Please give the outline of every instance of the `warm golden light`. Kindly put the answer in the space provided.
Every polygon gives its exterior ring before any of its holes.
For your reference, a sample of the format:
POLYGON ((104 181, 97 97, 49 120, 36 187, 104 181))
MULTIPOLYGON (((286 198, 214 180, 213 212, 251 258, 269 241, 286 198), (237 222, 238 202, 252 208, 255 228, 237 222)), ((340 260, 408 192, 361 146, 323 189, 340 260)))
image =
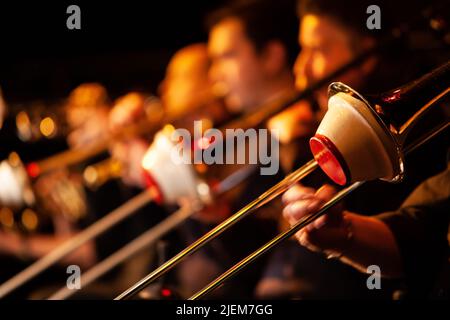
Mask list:
POLYGON ((174 126, 170 124, 166 124, 163 128, 163 130, 164 134, 168 135, 168 136, 172 134, 175 130, 175 127, 174 126))
POLYGON ((16 119, 16 125, 20 139, 24 141, 29 141, 27 140, 31 139, 32 134, 31 127, 31 122, 26 112, 22 111, 17 114, 16 119))
POLYGON ((21 163, 21 161, 19 155, 15 152, 11 152, 9 155, 8 159, 10 164, 14 167, 18 167, 21 163))
POLYGON ((14 224, 14 216, 12 210, 8 208, 4 207, 5 208, 0 209, 0 222, 3 226, 8 228, 12 228, 14 224))
POLYGON ((23 211, 21 218, 22 223, 26 229, 30 231, 34 231, 37 228, 38 224, 38 218, 36 213, 32 210, 28 208, 23 211))
POLYGON ((50 137, 55 134, 56 128, 55 123, 53 119, 51 117, 47 117, 43 119, 42 119, 40 123, 40 130, 42 134, 46 137, 50 137))
POLYGON ((98 178, 98 173, 96 169, 92 166, 89 166, 84 170, 83 175, 84 179, 87 183, 89 185, 94 185, 98 178))

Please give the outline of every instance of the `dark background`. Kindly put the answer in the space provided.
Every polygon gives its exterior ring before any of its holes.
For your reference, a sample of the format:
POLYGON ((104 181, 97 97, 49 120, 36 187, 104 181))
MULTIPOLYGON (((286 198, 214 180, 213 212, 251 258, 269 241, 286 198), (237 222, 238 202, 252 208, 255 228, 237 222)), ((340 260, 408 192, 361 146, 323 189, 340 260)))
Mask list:
POLYGON ((1 1, 0 6, 0 82, 6 101, 11 104, 27 101, 57 99, 67 96, 70 91, 82 82, 97 81, 104 84, 113 98, 133 89, 137 89, 155 93, 168 61, 173 53, 180 48, 191 43, 207 40, 207 33, 204 24, 205 15, 225 2, 224 0, 166 1, 139 1, 135 0, 119 1, 47 1, 38 2, 24 1, 1 1), (66 29, 67 7, 72 4, 80 5, 81 12, 81 30, 70 30, 66 29))

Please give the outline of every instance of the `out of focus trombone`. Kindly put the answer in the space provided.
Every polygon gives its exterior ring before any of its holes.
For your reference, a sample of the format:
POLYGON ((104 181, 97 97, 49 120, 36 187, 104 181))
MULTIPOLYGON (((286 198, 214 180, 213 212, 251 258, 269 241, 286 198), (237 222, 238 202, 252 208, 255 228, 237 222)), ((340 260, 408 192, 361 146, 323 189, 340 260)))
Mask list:
MULTIPOLYGON (((173 213, 167 218, 153 227, 102 261, 97 264, 86 272, 82 274, 81 282, 81 286, 85 287, 93 282, 117 266, 136 254, 147 248, 168 233, 180 225, 203 208, 205 204, 197 201, 184 201, 180 209, 173 213)), ((212 191, 214 197, 219 197, 244 181, 255 171, 256 166, 247 166, 236 171, 219 183, 215 187, 212 191)), ((51 300, 57 300, 66 299, 76 293, 74 290, 71 290, 66 287, 63 287, 48 298, 51 300)))
MULTIPOLYGON (((184 164, 182 160, 177 166, 172 160, 170 152, 175 143, 169 138, 173 130, 173 126, 168 125, 156 134, 146 156, 151 161, 143 163, 146 173, 147 189, 137 196, 96 222, 85 230, 4 283, 0 287, 0 298, 7 295, 45 270, 59 261, 68 254, 88 241, 93 239, 121 221, 127 218, 144 205, 152 201, 167 204, 176 204, 182 199, 188 199, 193 202, 203 203, 208 202, 211 197, 210 187, 198 177, 192 165, 184 164)), ((229 128, 249 128, 257 126, 273 115, 296 102, 303 99, 338 75, 360 64, 366 58, 376 52, 373 50, 361 55, 361 56, 303 92, 296 97, 283 98, 261 107, 259 111, 250 115, 246 115, 225 125, 222 130, 229 128)), ((73 154, 69 151, 36 165, 38 174, 42 168, 48 169, 56 167, 60 157, 63 164, 74 163, 73 154)), ((298 170, 288 178, 302 177, 311 171, 318 165, 312 161, 304 170, 298 170)), ((88 149, 75 152, 75 158, 84 159, 94 153, 94 149, 88 149)), ((108 167, 106 176, 110 176, 108 167)), ((100 144, 97 150, 104 147, 100 144)), ((22 174, 26 174, 26 171, 22 170, 22 174)), ((280 189, 278 194, 285 190, 280 189)), ((110 165, 106 162, 105 167, 110 165)))
POLYGON ((112 158, 108 158, 97 163, 86 167, 83 172, 83 179, 85 183, 88 187, 92 189, 96 189, 108 181, 112 179, 120 178, 122 170, 122 166, 121 162, 117 160, 112 158))
POLYGON ((162 113, 161 103, 155 97, 133 92, 126 96, 128 105, 139 104, 142 121, 134 126, 128 125, 115 131, 110 136, 104 120, 100 123, 97 119, 107 119, 107 112, 109 104, 106 91, 101 85, 94 83, 81 84, 75 89, 57 113, 46 108, 33 105, 30 112, 20 111, 15 118, 19 137, 29 143, 37 139, 36 132, 41 132, 48 138, 56 132, 66 135, 71 149, 44 159, 24 164, 16 151, 12 152, 7 159, 0 162, 0 176, 3 182, 0 187, 0 205, 3 207, 0 222, 7 230, 34 232, 51 222, 53 215, 62 215, 70 221, 78 221, 88 213, 84 186, 99 185, 99 179, 106 182, 105 173, 120 175, 120 168, 117 161, 108 161, 116 164, 113 170, 103 164, 98 176, 94 176, 97 171, 91 167, 85 175, 85 180, 79 179, 76 171, 82 167, 81 163, 108 150, 108 146, 117 139, 140 133, 153 132, 157 130, 162 113), (54 114, 41 119, 41 115, 43 111, 54 114), (32 117, 40 121, 31 121, 32 117), (78 165, 75 171, 72 166, 78 165))

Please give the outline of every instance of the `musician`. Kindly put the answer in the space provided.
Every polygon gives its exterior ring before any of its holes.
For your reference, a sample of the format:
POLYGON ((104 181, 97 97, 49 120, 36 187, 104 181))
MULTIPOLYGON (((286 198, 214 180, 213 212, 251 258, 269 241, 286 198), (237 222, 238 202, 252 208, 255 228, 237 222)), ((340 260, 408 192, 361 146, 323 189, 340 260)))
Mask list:
MULTIPOLYGON (((407 297, 416 297, 450 298, 449 224, 450 220, 450 162, 444 171, 424 181, 413 191, 398 210, 368 217, 347 210, 341 205, 337 205, 313 223, 298 232, 296 236, 301 245, 313 251, 323 252, 327 255, 338 257, 343 262, 363 272, 371 265, 378 265, 384 277, 404 278, 407 285, 407 297)), ((317 190, 299 185, 292 188, 283 195, 284 207, 283 214, 290 224, 294 224, 304 216, 314 212, 336 192, 329 184, 317 190)))
MULTIPOLYGON (((50 214, 54 228, 48 232, 44 230, 28 235, 0 231, 0 253, 5 255, 18 257, 28 263, 44 256, 69 239, 91 223, 118 207, 125 199, 124 190, 114 182, 105 185, 94 191, 79 186, 81 179, 76 171, 70 172, 66 169, 58 169, 39 178, 35 183, 35 191, 42 204, 39 208, 50 214), (67 184, 62 191, 66 192, 65 197, 59 197, 59 184, 64 183, 73 178, 70 183, 75 183, 81 197, 75 198, 76 194, 67 194, 67 184), (66 209, 72 209, 71 214, 67 214, 66 209), (74 211, 81 208, 83 212, 74 211), (78 201, 82 201, 80 207, 78 201)), ((73 90, 67 99, 66 110, 67 123, 70 127, 70 132, 67 138, 67 143, 73 150, 88 147, 97 140, 102 140, 107 138, 109 134, 108 119, 110 105, 106 89, 98 83, 84 83, 73 90)), ((122 228, 110 230, 113 234, 103 235, 83 245, 65 258, 61 260, 61 265, 77 264, 83 272, 99 260, 107 256, 132 239, 145 229, 146 224, 129 218, 122 228), (118 238, 114 235, 119 230, 122 237, 118 238)), ((128 284, 140 278, 144 274, 140 273, 123 284, 115 279, 126 280, 124 276, 114 278, 110 276, 108 279, 109 287, 105 290, 95 285, 82 292, 85 298, 96 298, 112 297, 126 288, 128 284)), ((47 277, 44 285, 32 293, 32 298, 42 298, 46 297, 60 286, 50 287, 56 279, 47 277)), ((102 154, 91 160, 95 162, 108 155, 102 154)), ((77 167, 84 168, 87 163, 79 163, 77 167)), ((61 268, 57 266, 53 270, 61 273, 61 268)), ((128 270, 125 274, 131 277, 133 273, 128 270)), ((64 278, 65 270, 57 278, 64 278)))
MULTIPOLYGON (((207 23, 209 32, 208 51, 211 62, 209 73, 215 91, 223 95, 227 108, 247 115, 253 113, 266 104, 291 97, 295 89, 291 70, 298 48, 296 41, 296 27, 298 22, 294 13, 295 5, 294 1, 265 1, 237 1, 210 14, 207 23)), ((205 285, 224 270, 228 266, 262 243, 275 233, 277 222, 275 217, 278 210, 268 206, 254 215, 260 218, 250 217, 185 261, 180 267, 180 275, 184 283, 184 292, 187 297, 205 285), (247 237, 248 229, 257 230, 252 237, 247 237)), ((221 200, 226 199, 225 203, 214 203, 214 210, 204 211, 202 216, 190 220, 186 226, 186 238, 188 243, 202 235, 222 221, 281 178, 281 174, 273 176, 262 176, 257 169, 245 183, 237 188, 230 194, 220 196, 221 200)), ((261 273, 262 262, 242 274, 234 281, 225 285, 214 293, 215 298, 231 297, 236 298, 252 297, 255 285, 261 273)), ((238 166, 222 166, 224 173, 232 167, 235 171, 238 166)))
MULTIPOLYGON (((51 202, 46 208, 54 208, 53 219, 55 222, 55 234, 36 234, 28 236, 24 236, 16 233, 8 233, 0 231, 1 244, 0 248, 0 252, 4 254, 13 255, 24 257, 28 260, 37 259, 43 256, 76 233, 77 227, 67 217, 63 217, 61 213, 61 207, 66 203, 56 203, 52 202, 51 193, 64 173, 60 171, 40 178, 37 182, 37 187, 38 196, 51 202)), ((107 112, 107 96, 105 88, 98 84, 94 83, 90 84, 84 84, 76 88, 71 94, 68 100, 67 113, 67 121, 71 129, 71 131, 67 139, 69 145, 73 148, 80 148, 87 145, 97 139, 104 136, 106 131, 104 125, 107 112)), ((96 261, 96 255, 95 248, 93 243, 88 243, 63 260, 63 263, 71 264, 78 264, 83 268, 91 266, 96 261)))
MULTIPOLYGON (((187 127, 191 126, 194 120, 208 119, 213 122, 217 126, 228 120, 232 113, 222 101, 220 92, 216 92, 208 75, 210 64, 206 43, 195 43, 187 46, 177 51, 171 59, 167 67, 165 76, 159 87, 159 93, 167 116, 171 118, 182 118, 175 121, 176 126, 187 127)), ((204 124, 208 127, 208 123, 204 124)))
MULTIPOLYGON (((369 4, 362 1, 353 1, 345 5, 328 1, 299 1, 298 11, 300 20, 299 44, 302 49, 297 58, 294 68, 297 89, 302 90, 346 64, 363 52, 379 44, 391 32, 392 28, 402 22, 404 15, 398 17, 399 8, 391 3, 381 2, 383 29, 372 31, 366 28, 366 9, 369 4)), ((351 269, 333 261, 327 261, 320 256, 301 250, 290 242, 286 242, 284 250, 273 254, 274 258, 268 265, 265 278, 257 287, 257 295, 272 297, 286 291, 295 281, 291 274, 297 275, 300 282, 296 290, 290 291, 295 295, 304 298, 355 297, 374 297, 363 285, 365 280, 351 269), (290 261, 290 271, 283 274, 281 261, 290 261)), ((335 80, 348 84, 361 92, 375 92, 389 89, 412 79, 439 62, 426 60, 420 55, 411 56, 403 41, 397 41, 394 47, 377 53, 355 68, 345 73, 335 80)), ((348 206, 355 210, 369 214, 391 209, 400 204, 409 191, 421 180, 443 167, 442 162, 436 161, 425 170, 414 170, 413 167, 422 168, 420 156, 413 155, 407 165, 412 167, 411 174, 403 186, 395 186, 380 182, 373 183, 358 190, 346 200, 348 206), (372 194, 380 194, 375 199, 372 194)), ((269 120, 269 126, 287 128, 284 132, 287 143, 281 144, 281 152, 285 149, 283 159, 287 159, 289 168, 297 168, 311 158, 308 145, 309 135, 294 135, 291 123, 299 109, 291 108, 269 120)), ((315 91, 311 104, 316 111, 314 116, 318 124, 327 109, 327 86, 315 91)), ((322 174, 316 173, 305 179, 304 183, 317 188, 327 178, 322 174)), ((418 3, 411 3, 411 7, 403 10, 411 10, 411 14, 406 16, 415 16, 414 11, 419 12, 418 3)), ((388 290, 384 290, 380 296, 389 296, 388 290)), ((440 155, 443 148, 437 148, 440 155)))
MULTIPOLYGON (((202 127, 205 131, 213 125, 219 125, 229 119, 233 114, 224 106, 220 97, 213 91, 212 84, 208 76, 208 71, 210 63, 206 43, 195 43, 182 48, 173 55, 166 69, 165 76, 158 89, 163 111, 162 121, 157 122, 158 126, 168 123, 172 124, 176 128, 183 128, 192 132, 194 121, 202 121, 202 127)), ((112 157, 122 163, 124 168, 121 173, 121 179, 128 187, 141 189, 145 187, 145 181, 142 166, 142 159, 151 142, 151 137, 143 136, 133 136, 117 140, 113 143, 110 149, 112 157)), ((131 93, 117 99, 110 114, 109 125, 113 132, 119 130, 126 125, 136 124, 148 115, 145 110, 145 100, 136 93, 131 93)), ((167 250, 174 253, 186 245, 185 239, 180 245, 180 240, 174 232, 163 239, 164 241, 168 238, 170 245, 167 250)), ((141 210, 147 215, 147 220, 155 220, 155 215, 161 217, 162 208, 152 205, 141 210)), ((188 277, 182 280, 177 276, 175 280, 170 277, 163 279, 170 286, 174 281, 183 292, 183 287, 192 280, 188 277)), ((167 217, 168 213, 164 212, 163 216, 167 217)), ((173 206, 169 211, 176 210, 173 206)), ((152 268, 147 265, 147 271, 152 268)), ((167 251, 165 255, 171 255, 167 251)), ((203 271, 207 271, 205 265, 203 271)))
MULTIPOLYGON (((30 234, 23 234, 19 232, 9 232, 0 230, 0 255, 10 261, 21 260, 21 270, 28 264, 37 259, 41 258, 76 234, 83 225, 89 222, 84 191, 79 189, 79 179, 74 178, 64 169, 41 176, 35 183, 35 193, 40 205, 34 209, 40 212, 44 212, 49 216, 52 223, 51 228, 42 229, 30 234), (65 196, 71 196, 71 203, 66 203, 65 198, 59 196, 58 192, 65 192, 65 196), (75 193, 68 193, 67 189, 79 191, 75 193), (61 190, 59 184, 63 184, 63 190, 61 190)), ((105 113, 107 109, 107 97, 105 88, 98 84, 83 84, 74 90, 68 100, 66 119, 71 131, 66 143, 75 148, 81 148, 96 139, 104 135, 105 113)), ((97 250, 94 242, 88 242, 62 260, 61 265, 77 264, 83 269, 93 266, 97 258, 97 250)), ((55 274, 66 274, 59 267, 51 268, 53 274, 42 277, 38 283, 46 285, 55 280, 55 274)), ((42 292, 37 292, 35 297, 42 298, 42 292)), ((21 294, 30 294, 24 290, 21 294)), ((4 275, 8 278, 14 274, 4 275)))
MULTIPOLYGON (((121 168, 121 178, 125 185, 136 187, 141 189, 145 188, 144 174, 141 162, 144 155, 149 146, 147 141, 144 137, 135 135, 124 137, 120 139, 116 139, 110 146, 110 153, 113 159, 119 161, 121 168)), ((108 125, 112 133, 118 133, 127 126, 137 123, 139 119, 150 119, 146 112, 146 105, 148 97, 137 92, 131 92, 117 99, 109 115, 108 125)))
MULTIPOLYGON (((209 60, 206 45, 201 43, 189 45, 177 51, 170 60, 165 75, 158 88, 163 110, 163 121, 170 121, 176 128, 186 128, 192 131, 194 120, 203 120, 203 129, 209 129, 213 124, 219 124, 230 118, 230 114, 213 91, 208 75, 209 60)), ((111 155, 125 166, 121 173, 121 177, 125 184, 139 188, 145 188, 145 183, 142 165, 142 158, 151 141, 151 137, 141 136, 133 136, 115 141, 110 149, 111 155)), ((145 97, 135 92, 133 92, 117 99, 109 116, 109 126, 112 132, 116 132, 127 125, 135 124, 144 117, 153 117, 145 110, 147 106, 145 97)))
POLYGON ((84 147, 98 140, 102 140, 108 137, 109 131, 107 128, 108 124, 108 116, 110 109, 110 102, 106 90, 101 84, 95 83, 84 83, 75 88, 69 95, 66 107, 66 114, 67 122, 70 128, 70 132, 67 138, 68 144, 73 149, 84 147))

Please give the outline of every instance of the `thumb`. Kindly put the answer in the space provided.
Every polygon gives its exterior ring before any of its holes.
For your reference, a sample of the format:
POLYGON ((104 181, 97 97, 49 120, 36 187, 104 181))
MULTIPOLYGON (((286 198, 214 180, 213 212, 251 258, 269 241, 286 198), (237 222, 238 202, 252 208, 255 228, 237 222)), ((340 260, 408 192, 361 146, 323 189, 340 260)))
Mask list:
MULTIPOLYGON (((324 217, 323 223, 331 226, 334 225, 340 225, 342 221, 342 216, 343 206, 340 202, 329 209, 327 213, 324 217)), ((336 194, 338 190, 334 187, 326 184, 316 191, 316 196, 322 201, 322 205, 332 199, 336 194)))

